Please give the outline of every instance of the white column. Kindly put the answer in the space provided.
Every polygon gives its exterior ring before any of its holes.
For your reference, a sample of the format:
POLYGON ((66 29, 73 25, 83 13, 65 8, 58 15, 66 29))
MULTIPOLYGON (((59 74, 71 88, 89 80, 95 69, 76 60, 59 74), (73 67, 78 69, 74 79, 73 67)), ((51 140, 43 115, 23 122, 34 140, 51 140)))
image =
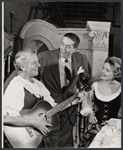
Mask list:
POLYGON ((88 36, 89 44, 91 45, 92 53, 92 75, 93 81, 94 81, 98 80, 100 75, 100 71, 105 60, 108 56, 109 46, 109 35, 110 27, 111 23, 109 22, 99 22, 91 21, 87 21, 87 26, 86 26, 88 30, 88 36))

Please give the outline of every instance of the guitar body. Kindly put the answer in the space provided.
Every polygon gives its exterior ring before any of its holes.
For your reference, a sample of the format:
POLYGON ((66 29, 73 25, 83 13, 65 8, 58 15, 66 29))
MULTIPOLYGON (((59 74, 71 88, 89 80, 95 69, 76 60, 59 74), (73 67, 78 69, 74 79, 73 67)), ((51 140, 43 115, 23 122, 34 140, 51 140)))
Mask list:
MULTIPOLYGON (((41 142, 43 138, 43 135, 37 130, 33 128, 27 127, 13 127, 4 125, 4 130, 5 134, 7 137, 9 141, 14 148, 37 148, 41 142)), ((48 110, 52 109, 52 106, 46 101, 40 101, 31 109, 27 109, 20 111, 20 115, 26 117, 24 118, 33 119, 39 119, 42 115, 42 114, 47 112, 48 110)), ((57 115, 56 114, 51 117, 45 117, 45 120, 51 124, 52 124, 52 127, 49 127, 50 132, 51 131, 54 131, 59 125, 59 119, 57 115)))

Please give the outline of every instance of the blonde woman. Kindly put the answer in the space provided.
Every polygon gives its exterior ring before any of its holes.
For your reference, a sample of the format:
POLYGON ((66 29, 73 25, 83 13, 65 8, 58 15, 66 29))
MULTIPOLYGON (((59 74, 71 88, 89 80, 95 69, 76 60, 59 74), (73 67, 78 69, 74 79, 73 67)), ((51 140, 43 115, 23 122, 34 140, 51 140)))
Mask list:
POLYGON ((110 57, 105 60, 101 73, 100 80, 92 84, 92 91, 90 95, 86 94, 85 95, 83 103, 82 102, 83 107, 81 111, 81 113, 82 115, 87 117, 90 124, 92 124, 92 125, 97 123, 100 125, 105 125, 108 120, 112 118, 118 118, 119 114, 118 113, 120 109, 121 105, 121 83, 118 81, 121 80, 121 59, 116 57, 110 57), (96 111, 94 111, 93 106, 95 104, 96 111), (93 100, 93 104, 92 102, 93 100))

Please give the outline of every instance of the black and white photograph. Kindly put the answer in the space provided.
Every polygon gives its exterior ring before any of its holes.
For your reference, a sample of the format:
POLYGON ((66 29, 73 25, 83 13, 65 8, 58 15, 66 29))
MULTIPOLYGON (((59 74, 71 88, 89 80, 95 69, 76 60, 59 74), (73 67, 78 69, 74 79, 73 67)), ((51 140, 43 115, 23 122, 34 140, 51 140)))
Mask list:
POLYGON ((121 37, 121 11, 122 1, 71 1, 33 1, 28 2, 24 1, 6 1, 2 2, 2 93, 2 113, 1 117, 2 123, 2 139, 1 137, 2 148, 76 148, 122 148, 121 135, 121 90, 121 46, 122 42, 121 37))

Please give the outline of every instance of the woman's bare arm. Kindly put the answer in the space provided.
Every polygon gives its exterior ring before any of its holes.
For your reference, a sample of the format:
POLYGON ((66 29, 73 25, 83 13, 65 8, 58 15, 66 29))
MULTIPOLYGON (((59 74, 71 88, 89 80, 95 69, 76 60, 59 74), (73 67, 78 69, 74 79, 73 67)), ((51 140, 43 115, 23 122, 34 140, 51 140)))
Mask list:
POLYGON ((46 127, 49 126, 53 126, 49 123, 48 123, 44 120, 44 116, 41 117, 41 118, 33 120, 34 119, 28 119, 21 116, 13 116, 15 117, 11 116, 10 117, 7 113, 7 115, 4 115, 4 124, 10 126, 26 127, 29 126, 27 127, 32 127, 36 128, 42 133, 45 135, 47 132, 50 132, 48 128, 46 127))

